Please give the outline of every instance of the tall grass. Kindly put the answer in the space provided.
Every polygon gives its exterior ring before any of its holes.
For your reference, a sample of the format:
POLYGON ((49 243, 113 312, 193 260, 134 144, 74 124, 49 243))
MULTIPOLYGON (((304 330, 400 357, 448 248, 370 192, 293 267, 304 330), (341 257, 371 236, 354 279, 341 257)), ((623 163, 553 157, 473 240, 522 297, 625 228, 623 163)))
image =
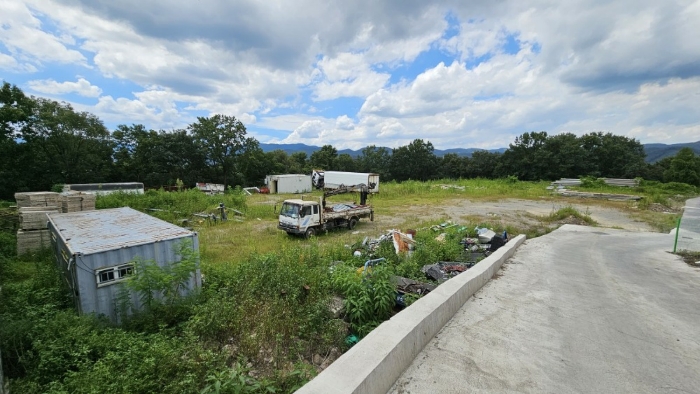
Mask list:
POLYGON ((168 221, 174 221, 182 219, 191 219, 196 213, 219 215, 218 207, 221 202, 229 209, 229 216, 232 216, 230 208, 246 212, 246 200, 241 190, 233 190, 221 195, 207 195, 196 189, 191 189, 178 192, 169 192, 162 190, 148 190, 142 195, 130 193, 119 192, 97 197, 96 208, 101 209, 123 207, 127 206, 138 210, 147 212, 152 215, 168 221))
POLYGON ((522 198, 526 199, 537 198, 546 193, 547 182, 522 182, 504 179, 491 180, 478 178, 477 179, 437 180, 425 182, 413 181, 408 181, 400 183, 392 182, 381 183, 380 193, 373 197, 373 203, 381 205, 385 202, 393 202, 408 199, 412 201, 438 201, 446 199, 459 198, 481 199, 494 198, 522 198))

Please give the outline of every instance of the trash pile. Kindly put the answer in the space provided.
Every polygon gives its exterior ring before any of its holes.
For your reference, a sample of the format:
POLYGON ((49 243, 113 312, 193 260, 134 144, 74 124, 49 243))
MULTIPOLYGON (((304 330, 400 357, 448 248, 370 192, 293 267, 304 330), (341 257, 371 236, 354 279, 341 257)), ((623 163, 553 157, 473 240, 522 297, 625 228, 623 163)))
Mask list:
POLYGON ((458 241, 462 247, 463 252, 458 261, 440 261, 425 265, 420 269, 429 283, 420 282, 415 280, 398 276, 393 276, 392 280, 397 289, 397 307, 406 307, 405 294, 411 294, 421 297, 433 290, 440 284, 461 273, 471 268, 481 260, 497 250, 508 242, 508 235, 506 231, 498 234, 492 229, 477 226, 471 231, 466 227, 449 221, 441 224, 415 230, 407 230, 405 233, 396 229, 389 230, 377 238, 365 237, 361 243, 348 247, 352 249, 355 257, 365 256, 369 258, 362 267, 357 269, 358 275, 369 274, 373 266, 387 261, 383 258, 376 258, 381 244, 388 242, 392 244, 396 254, 406 254, 410 256, 419 241, 415 240, 416 231, 427 231, 440 232, 434 239, 440 243, 454 242, 454 236, 448 237, 448 231, 452 234, 465 235, 458 241))
POLYGON ((409 230, 407 234, 395 229, 386 231, 388 232, 376 238, 365 237, 359 246, 355 247, 353 254, 357 257, 364 255, 374 255, 378 250, 381 243, 391 241, 397 254, 404 252, 410 253, 414 249, 415 243, 414 236, 416 231, 409 230))

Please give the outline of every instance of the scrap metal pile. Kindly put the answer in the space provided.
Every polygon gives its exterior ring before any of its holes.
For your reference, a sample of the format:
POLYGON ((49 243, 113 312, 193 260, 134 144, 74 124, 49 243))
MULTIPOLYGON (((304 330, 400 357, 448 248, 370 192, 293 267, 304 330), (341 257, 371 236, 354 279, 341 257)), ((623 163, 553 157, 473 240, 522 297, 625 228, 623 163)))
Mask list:
POLYGON ((396 254, 406 253, 410 256, 420 243, 415 237, 417 231, 431 231, 438 234, 434 239, 440 243, 453 242, 455 238, 460 238, 459 242, 462 247, 462 253, 458 261, 438 261, 432 264, 424 265, 421 270, 425 275, 427 283, 399 276, 394 276, 391 281, 397 286, 397 307, 406 307, 405 299, 406 293, 421 297, 433 290, 440 284, 470 269, 480 261, 503 246, 509 240, 506 230, 499 234, 490 229, 477 227, 470 231, 464 226, 459 225, 448 222, 426 228, 415 230, 409 230, 405 233, 395 229, 390 230, 376 238, 365 237, 363 241, 352 248, 354 257, 367 257, 371 259, 357 272, 367 272, 367 267, 386 261, 382 258, 376 259, 380 246, 384 243, 391 243, 396 254), (452 235, 448 241, 448 230, 452 235), (470 233, 475 236, 469 237, 470 233))

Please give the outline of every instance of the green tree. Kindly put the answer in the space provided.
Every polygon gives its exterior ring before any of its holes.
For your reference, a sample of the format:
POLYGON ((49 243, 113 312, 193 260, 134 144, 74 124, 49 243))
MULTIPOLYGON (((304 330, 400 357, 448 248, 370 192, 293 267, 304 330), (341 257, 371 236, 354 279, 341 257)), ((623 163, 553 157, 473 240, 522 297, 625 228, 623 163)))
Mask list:
MULTIPOLYGON (((236 183, 246 186, 255 186, 262 185, 267 174, 276 173, 270 171, 270 166, 278 164, 268 160, 268 155, 261 149, 258 141, 253 138, 246 138, 243 149, 238 159, 236 183)), ((282 151, 285 156, 279 156, 279 159, 286 163, 286 153, 282 151)))
POLYGON ((113 180, 118 181, 125 181, 129 179, 135 181, 143 181, 143 177, 140 173, 144 163, 137 163, 136 156, 141 141, 148 137, 148 131, 143 124, 135 124, 128 126, 123 124, 118 126, 112 133, 112 140, 114 144, 114 153, 113 157, 115 168, 113 176, 113 180))
POLYGON ((32 180, 27 178, 25 172, 26 167, 20 164, 31 160, 31 156, 26 148, 26 144, 18 143, 17 139, 21 136, 21 131, 27 126, 33 111, 34 100, 28 97, 17 87, 4 81, 0 90, 0 199, 11 199, 15 191, 28 188, 32 180))
POLYGON ((13 139, 19 137, 22 130, 28 126, 28 122, 32 114, 35 103, 33 99, 28 97, 16 86, 3 81, 2 87, 0 89, 0 142, 7 139, 13 139))
POLYGON ((541 132, 535 132, 525 133, 515 139, 514 143, 510 144, 508 149, 502 155, 498 172, 503 175, 512 175, 516 176, 521 180, 526 180, 530 181, 535 180, 546 179, 550 176, 550 172, 553 161, 551 152, 545 149, 548 136, 546 131, 541 132))
POLYGON ((323 145, 321 149, 312 153, 310 158, 310 162, 313 168, 313 169, 332 170, 336 170, 336 161, 338 156, 337 149, 330 145, 323 145))
POLYGON ((218 115, 218 114, 211 117, 198 117, 196 122, 190 125, 188 129, 192 134, 197 143, 205 153, 207 162, 210 166, 214 167, 222 183, 228 185, 229 180, 233 177, 236 170, 236 158, 241 154, 244 149, 246 141, 246 129, 242 122, 238 121, 234 116, 218 115))
POLYGON ((572 133, 563 133, 553 136, 549 136, 545 142, 544 148, 548 153, 550 160, 546 168, 541 176, 542 179, 553 180, 561 178, 578 178, 582 176, 588 175, 594 172, 595 165, 591 162, 589 153, 583 147, 581 139, 572 133))
POLYGON ((111 171, 113 147, 108 130, 97 117, 86 112, 76 112, 70 104, 37 97, 32 115, 27 126, 22 129, 21 136, 35 159, 28 166, 34 173, 33 178, 37 187, 47 190, 55 183, 105 182, 111 171))
POLYGON ((669 168, 664 173, 664 180, 667 182, 679 182, 686 183, 691 185, 700 186, 700 158, 696 156, 691 148, 686 147, 683 148, 671 159, 669 168))
POLYGON ((394 149, 390 161, 390 170, 392 175, 395 180, 402 181, 410 179, 415 180, 425 181, 434 177, 437 175, 437 159, 434 153, 434 148, 431 142, 425 142, 421 139, 416 139, 408 145, 394 149))
MULTIPOLYGON (((480 178, 493 179, 499 177, 500 174, 497 174, 497 169, 499 165, 501 157, 500 153, 486 151, 486 150, 473 151, 471 158, 467 163, 466 174, 466 178, 480 178)), ((502 175, 507 177, 507 174, 502 175)))
POLYGON ((357 171, 357 164, 354 158, 346 153, 338 155, 336 160, 335 169, 341 171, 353 172, 357 171))
POLYGON ((642 144, 635 139, 608 133, 596 132, 587 134, 581 137, 582 145, 587 152, 588 156, 593 164, 590 175, 602 177, 633 178, 642 175, 646 167, 644 159, 646 155, 642 144))
POLYGON ((369 145, 361 150, 361 155, 357 158, 358 166, 358 171, 366 173, 376 173, 380 175, 380 179, 390 180, 390 175, 389 168, 391 157, 389 149, 382 147, 377 147, 374 145, 369 145))
POLYGON ((466 176, 469 159, 468 157, 463 157, 455 153, 448 153, 439 159, 439 176, 442 178, 458 179, 466 176))
POLYGON ((289 173, 306 174, 310 174, 311 170, 307 156, 306 152, 294 152, 290 157, 290 166, 289 173))
POLYGON ((280 149, 277 149, 272 151, 264 153, 265 159, 265 163, 259 163, 257 164, 265 168, 266 175, 273 174, 284 174, 291 173, 290 169, 291 165, 289 156, 285 151, 280 149))

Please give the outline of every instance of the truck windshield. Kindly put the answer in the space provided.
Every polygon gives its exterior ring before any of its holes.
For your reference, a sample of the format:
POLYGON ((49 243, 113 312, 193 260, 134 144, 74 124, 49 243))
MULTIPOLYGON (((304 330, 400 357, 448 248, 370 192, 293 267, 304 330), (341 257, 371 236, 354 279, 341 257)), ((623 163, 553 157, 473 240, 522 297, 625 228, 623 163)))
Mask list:
POLYGON ((284 203, 281 208, 280 213, 280 215, 292 218, 297 218, 299 215, 299 205, 287 203, 284 203))

